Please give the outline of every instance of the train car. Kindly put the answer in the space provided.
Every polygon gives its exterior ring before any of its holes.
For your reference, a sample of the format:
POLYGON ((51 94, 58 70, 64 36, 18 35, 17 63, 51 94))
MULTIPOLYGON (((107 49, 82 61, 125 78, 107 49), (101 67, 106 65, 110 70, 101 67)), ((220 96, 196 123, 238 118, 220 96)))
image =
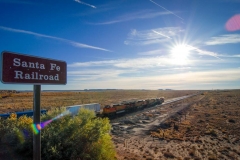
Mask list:
POLYGON ((0 118, 2 119, 6 119, 10 117, 10 114, 8 113, 4 113, 6 114, 0 114, 0 118))
POLYGON ((103 114, 105 116, 111 116, 116 114, 116 108, 109 105, 106 105, 103 109, 102 115, 103 114))
POLYGON ((120 114, 121 113, 126 112, 126 105, 124 104, 114 104, 113 107, 114 108, 116 109, 116 114, 120 114))
MULTIPOLYGON (((20 116, 24 116, 25 115, 29 117, 32 117, 33 115, 33 110, 29 110, 29 111, 14 112, 11 113, 1 114, 0 115, 1 118, 5 119, 9 118, 12 113, 15 113, 17 116, 18 119, 20 116)), ((43 109, 39 112, 42 114, 46 114, 47 112, 47 110, 45 109, 43 109)))
POLYGON ((66 109, 66 110, 70 112, 72 116, 76 116, 81 108, 83 108, 87 109, 92 110, 94 111, 96 115, 100 114, 100 104, 96 103, 93 103, 89 104, 84 104, 71 106, 67 106, 66 109))
POLYGON ((84 107, 85 109, 94 110, 96 115, 100 114, 100 109, 101 111, 100 104, 98 103, 92 103, 90 104, 84 104, 84 107))
POLYGON ((160 97, 162 98, 157 98, 157 104, 162 104, 164 101, 164 97, 160 97))
POLYGON ((135 104, 135 108, 138 109, 143 108, 145 103, 145 100, 138 100, 135 104))
POLYGON ((137 102, 133 101, 129 101, 127 102, 123 102, 124 105, 126 105, 126 109, 127 111, 131 111, 135 110, 135 103, 137 102))
POLYGON ((151 107, 151 106, 155 105, 156 99, 152 99, 154 98, 146 100, 148 101, 147 107, 151 107))
POLYGON ((113 104, 113 106, 107 105, 103 108, 103 113, 101 113, 105 116, 112 116, 118 114, 125 113, 123 112, 128 112, 128 111, 131 107, 132 104, 130 103, 121 103, 119 104, 113 104))

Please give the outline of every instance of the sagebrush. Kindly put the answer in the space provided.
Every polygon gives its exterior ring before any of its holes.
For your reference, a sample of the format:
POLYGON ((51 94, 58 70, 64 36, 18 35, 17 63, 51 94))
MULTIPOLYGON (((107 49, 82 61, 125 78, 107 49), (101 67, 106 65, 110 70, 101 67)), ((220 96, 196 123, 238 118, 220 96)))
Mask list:
MULTIPOLYGON (((108 118, 99 118, 95 117, 94 112, 87 110, 81 109, 77 116, 73 117, 69 115, 63 117, 48 124, 45 128, 41 130, 41 155, 42 159, 50 160, 51 159, 73 159, 96 160, 110 160, 115 159, 115 150, 109 134, 111 127, 108 118)), ((31 125, 33 121, 30 117, 23 116, 17 119, 16 114, 12 114, 11 117, 5 120, 0 120, 0 133, 2 136, 1 140, 2 144, 0 145, 5 145, 9 146, 13 149, 15 154, 21 155, 23 159, 31 159, 33 155, 33 134, 32 130, 31 125)), ((41 117, 41 121, 45 121, 53 118, 58 115, 65 111, 63 110, 52 110, 45 115, 41 117)))

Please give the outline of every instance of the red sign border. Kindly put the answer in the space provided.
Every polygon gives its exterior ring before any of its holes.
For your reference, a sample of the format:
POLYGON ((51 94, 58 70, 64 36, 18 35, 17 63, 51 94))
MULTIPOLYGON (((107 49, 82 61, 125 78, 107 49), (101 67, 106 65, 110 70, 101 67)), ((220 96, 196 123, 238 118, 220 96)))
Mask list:
POLYGON ((23 84, 28 85, 66 85, 67 83, 67 65, 66 61, 59 60, 47 58, 36 56, 26 54, 18 53, 10 51, 5 51, 5 50, 1 52, 0 61, 1 65, 0 63, 0 81, 4 84, 20 84, 25 85, 23 84), (2 78, 2 76, 3 70, 2 72, 3 66, 3 54, 6 53, 10 53, 19 55, 26 56, 30 57, 43 59, 56 61, 65 63, 66 65, 66 74, 65 72, 66 76, 65 74, 66 79, 66 83, 65 84, 61 84, 47 83, 30 83, 14 82, 4 82, 2 78))

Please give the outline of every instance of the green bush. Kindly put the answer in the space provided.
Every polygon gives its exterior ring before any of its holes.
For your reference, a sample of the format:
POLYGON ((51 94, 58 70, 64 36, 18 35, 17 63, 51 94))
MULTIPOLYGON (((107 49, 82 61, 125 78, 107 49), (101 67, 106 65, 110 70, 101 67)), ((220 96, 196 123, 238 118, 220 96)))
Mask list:
MULTIPOLYGON (((110 160, 114 159, 115 155, 115 150, 109 134, 111 127, 107 118, 99 118, 95 117, 94 112, 87 110, 82 109, 77 116, 73 117, 69 115, 60 118, 48 124, 45 128, 41 130, 41 153, 42 159, 50 160, 51 159, 63 159, 67 160, 73 159, 96 160, 110 160)), ((30 125, 24 122, 17 120, 13 120, 15 121, 9 119, 1 121, 1 125, 7 125, 4 129, 0 128, 0 132, 5 133, 4 139, 9 140, 11 137, 11 143, 16 152, 17 153, 25 156, 25 158, 32 158, 33 149, 32 136, 32 132, 26 136, 24 141, 19 140, 18 132, 21 132, 23 128, 26 131, 30 132, 30 125)), ((48 114, 41 117, 43 122, 44 121, 51 119, 63 112, 63 110, 55 110, 48 112, 48 114)))

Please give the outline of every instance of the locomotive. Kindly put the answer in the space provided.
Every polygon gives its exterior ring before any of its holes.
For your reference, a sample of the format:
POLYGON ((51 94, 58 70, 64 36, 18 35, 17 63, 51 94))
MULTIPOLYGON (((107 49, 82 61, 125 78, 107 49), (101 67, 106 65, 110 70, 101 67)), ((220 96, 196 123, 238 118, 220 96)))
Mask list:
POLYGON ((143 109, 149 107, 150 107, 161 104, 164 102, 164 97, 160 97, 162 98, 150 99, 145 100, 131 101, 123 101, 123 102, 119 104, 115 104, 111 106, 110 105, 106 105, 103 109, 103 113, 102 111, 103 116, 109 117, 112 116, 122 113, 131 112, 135 110, 143 109))

